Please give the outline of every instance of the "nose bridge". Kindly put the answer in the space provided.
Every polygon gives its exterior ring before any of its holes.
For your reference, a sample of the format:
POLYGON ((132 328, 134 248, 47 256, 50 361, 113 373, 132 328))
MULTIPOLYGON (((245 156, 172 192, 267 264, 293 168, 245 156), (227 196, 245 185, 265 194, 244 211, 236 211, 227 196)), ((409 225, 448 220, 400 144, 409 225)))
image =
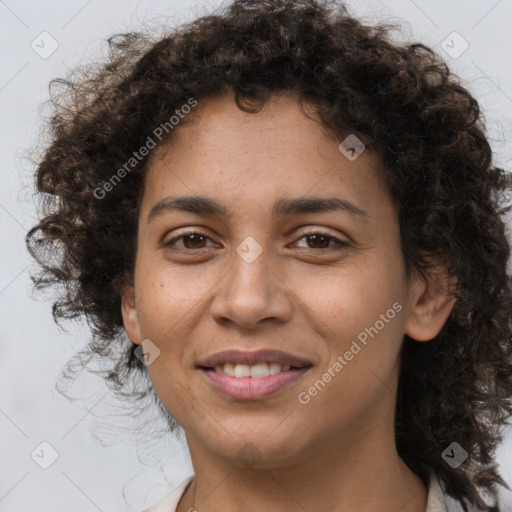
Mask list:
POLYGON ((248 236, 237 246, 232 258, 231 276, 227 291, 229 297, 241 306, 248 307, 259 310, 266 304, 268 304, 272 294, 270 289, 274 281, 272 273, 269 268, 269 251, 264 249, 262 245, 255 240, 252 236, 248 236))
POLYGON ((271 256, 268 249, 265 249, 253 236, 247 236, 235 249, 232 254, 230 264, 230 270, 222 282, 221 287, 212 304, 212 315, 218 319, 228 319, 247 328, 253 328, 261 319, 272 318, 283 320, 290 314, 291 307, 275 270, 271 269, 271 256))

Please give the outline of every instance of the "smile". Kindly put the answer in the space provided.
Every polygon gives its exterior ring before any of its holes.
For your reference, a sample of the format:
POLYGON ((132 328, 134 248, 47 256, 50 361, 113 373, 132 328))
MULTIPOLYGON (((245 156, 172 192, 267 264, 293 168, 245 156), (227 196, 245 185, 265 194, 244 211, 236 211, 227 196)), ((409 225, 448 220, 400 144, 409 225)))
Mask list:
POLYGON ((258 400, 266 398, 281 392, 295 384, 313 366, 307 366, 299 368, 290 367, 286 365, 282 366, 276 362, 268 365, 263 363, 255 366, 226 364, 215 368, 200 368, 208 383, 218 392, 225 396, 239 400, 258 400), (231 371, 233 375, 226 373, 231 371))
POLYGON ((263 378, 268 376, 277 374, 283 371, 289 371, 292 367, 289 365, 283 365, 277 362, 265 363, 266 362, 254 365, 238 364, 226 363, 222 365, 216 365, 213 370, 218 373, 222 373, 234 377, 241 378, 246 377, 259 378, 263 378))

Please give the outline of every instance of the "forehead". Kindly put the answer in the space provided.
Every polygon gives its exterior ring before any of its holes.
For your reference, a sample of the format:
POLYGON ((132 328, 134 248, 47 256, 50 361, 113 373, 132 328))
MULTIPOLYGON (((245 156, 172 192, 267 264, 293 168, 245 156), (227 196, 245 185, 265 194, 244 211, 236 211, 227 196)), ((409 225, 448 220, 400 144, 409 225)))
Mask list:
POLYGON ((376 154, 365 150, 352 162, 338 148, 340 141, 322 125, 311 104, 304 103, 304 109, 313 119, 304 116, 295 93, 285 93, 278 97, 273 97, 256 113, 243 112, 237 105, 231 92, 198 103, 194 111, 182 126, 178 126, 171 142, 157 149, 148 169, 145 193, 153 204, 164 196, 188 195, 215 196, 224 198, 227 202, 245 204, 252 202, 254 207, 264 207, 267 198, 291 196, 298 197, 307 195, 322 196, 337 194, 354 203, 365 199, 375 203, 378 196, 389 196, 380 167, 380 160, 376 154))

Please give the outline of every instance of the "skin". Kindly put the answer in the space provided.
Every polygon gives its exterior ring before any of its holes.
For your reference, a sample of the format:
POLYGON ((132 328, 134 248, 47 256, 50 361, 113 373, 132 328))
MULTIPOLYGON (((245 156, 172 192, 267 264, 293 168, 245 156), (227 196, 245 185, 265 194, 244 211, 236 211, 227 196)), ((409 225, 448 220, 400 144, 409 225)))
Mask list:
POLYGON ((436 337, 453 307, 447 280, 440 271, 427 280, 414 273, 408 280, 400 247, 398 211, 383 180, 378 156, 366 150, 352 162, 338 150, 339 142, 316 121, 304 117, 292 92, 273 99, 254 115, 237 109, 232 94, 227 93, 199 104, 192 123, 177 128, 172 145, 157 150, 149 166, 140 211, 134 286, 123 293, 122 310, 126 333, 135 344, 148 338, 161 352, 147 368, 160 400, 185 431, 196 476, 178 505, 178 511, 287 511, 292 510, 425 512, 427 491, 423 482, 405 464, 395 451, 394 414, 399 367, 399 353, 404 334, 423 342, 436 337), (251 401, 234 400, 216 391, 196 366, 199 359, 232 348, 247 350, 275 348, 306 358, 314 366, 292 386, 270 397, 251 401), (395 302, 403 307, 307 405, 298 402, 298 394, 309 389, 365 329, 374 325, 395 302), (279 198, 313 197, 342 197, 367 213, 367 218, 344 211, 311 212, 274 219, 270 209, 279 198), (229 218, 179 211, 165 211, 148 221, 150 209, 167 196, 206 196, 224 205, 233 214, 229 218), (254 262, 248 264, 235 250, 250 235, 264 250, 254 262), (242 460, 238 453, 249 442, 254 453, 252 463, 242 460), (204 234, 207 238, 174 240, 185 231, 204 234), (305 236, 305 228, 334 237, 320 240, 305 236), (337 251, 335 238, 348 244, 337 251))

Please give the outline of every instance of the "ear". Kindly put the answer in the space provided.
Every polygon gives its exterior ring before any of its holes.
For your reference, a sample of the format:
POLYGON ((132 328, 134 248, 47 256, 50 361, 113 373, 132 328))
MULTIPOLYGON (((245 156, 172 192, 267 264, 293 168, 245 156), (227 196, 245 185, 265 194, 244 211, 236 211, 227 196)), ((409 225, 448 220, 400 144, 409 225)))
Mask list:
POLYGON ((444 267, 436 267, 425 277, 416 271, 410 283, 409 304, 409 312, 405 327, 405 334, 417 341, 429 341, 438 335, 449 316, 456 300, 453 294, 456 288, 456 280, 454 276, 450 276, 444 267))
POLYGON ((130 285, 125 288, 122 294, 122 313, 123 323, 127 334, 131 341, 136 344, 141 344, 142 340, 136 306, 134 288, 130 285))

